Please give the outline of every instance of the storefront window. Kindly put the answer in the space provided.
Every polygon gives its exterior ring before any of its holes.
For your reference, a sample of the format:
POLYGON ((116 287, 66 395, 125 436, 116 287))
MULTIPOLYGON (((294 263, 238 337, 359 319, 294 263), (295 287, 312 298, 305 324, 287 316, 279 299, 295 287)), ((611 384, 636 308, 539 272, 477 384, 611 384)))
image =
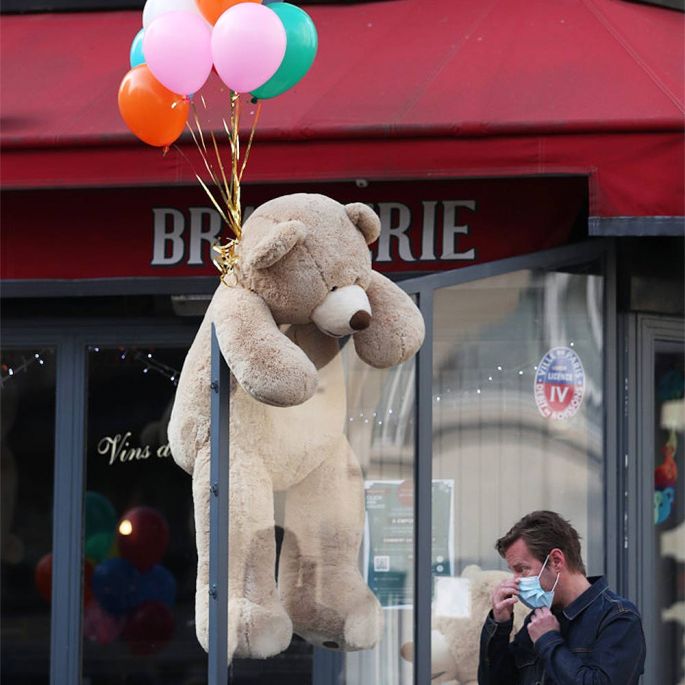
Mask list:
POLYGON ((682 343, 678 344, 657 341, 655 347, 654 372, 654 480, 654 558, 648 561, 650 576, 657 580, 649 586, 647 601, 655 610, 657 636, 653 644, 657 652, 649 656, 656 673, 656 683, 683 683, 685 678, 685 506, 682 483, 683 475, 677 466, 683 464, 682 455, 685 444, 685 359, 682 343))
POLYGON ((571 521, 582 537, 584 559, 590 575, 604 572, 603 358, 602 277, 585 273, 558 273, 524 270, 437 290, 434 297, 433 438, 433 521, 434 625, 446 640, 434 632, 433 642, 435 682, 475 681, 480 628, 487 612, 471 603, 470 588, 480 570, 507 569, 493 545, 523 514, 540 509, 552 509, 571 521), (460 645, 453 644, 457 622, 464 621, 460 645))
POLYGON ((382 683, 386 685, 408 685, 413 683, 412 664, 401 657, 403 646, 413 642, 414 574, 414 502, 415 364, 413 359, 403 365, 387 370, 372 369, 359 359, 351 342, 342 349, 347 378, 347 433, 349 441, 361 465, 365 482, 366 522, 361 564, 366 581, 380 603, 383 611, 384 625, 380 640, 374 649, 345 653, 344 670, 339 680, 313 681, 313 685, 327 685, 331 682, 359 685, 382 683))
POLYGON ((8 685, 29 685, 47 683, 50 670, 50 640, 52 573, 52 517, 55 432, 55 355, 52 349, 23 348, 1 350, 0 422, 1 428, 0 458, 1 516, 0 554, 2 566, 2 626, 1 630, 2 656, 2 681, 8 685))
POLYGON ((144 683, 184 684, 206 681, 207 657, 197 642, 194 629, 195 561, 192 496, 189 476, 174 463, 169 451, 166 431, 178 376, 186 350, 181 348, 90 347, 88 352, 86 469, 87 475, 84 508, 84 544, 83 679, 92 685, 144 683))

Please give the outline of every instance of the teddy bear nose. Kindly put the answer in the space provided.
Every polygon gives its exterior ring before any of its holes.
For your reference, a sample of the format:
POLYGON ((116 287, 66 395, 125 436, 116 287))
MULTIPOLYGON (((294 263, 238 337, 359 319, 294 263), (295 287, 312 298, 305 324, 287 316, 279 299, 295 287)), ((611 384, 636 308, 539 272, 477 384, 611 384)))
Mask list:
POLYGON ((363 310, 359 310, 354 314, 350 320, 350 326, 353 330, 358 331, 364 330, 369 327, 371 320, 371 315, 367 312, 363 310))

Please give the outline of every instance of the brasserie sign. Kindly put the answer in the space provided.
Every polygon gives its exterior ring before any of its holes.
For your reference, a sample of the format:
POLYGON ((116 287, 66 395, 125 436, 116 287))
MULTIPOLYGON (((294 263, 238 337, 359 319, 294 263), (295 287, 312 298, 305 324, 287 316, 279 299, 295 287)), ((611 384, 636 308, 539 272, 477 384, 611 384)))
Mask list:
MULTIPOLYGON (((3 280, 157 278, 217 275, 211 260, 211 246, 216 240, 228 237, 218 213, 198 186, 12 191, 3 192, 1 246, 3 280), (49 245, 39 259, 31 259, 37 245, 49 245)), ((309 184, 244 186, 243 193, 245 219, 255 207, 274 197, 291 192, 314 192, 326 194, 344 203, 365 202, 377 212, 383 225, 380 238, 371 248, 375 269, 386 272, 421 272, 452 269, 542 250, 567 243, 586 210, 587 180, 580 177, 519 177, 490 179, 374 181, 309 184)))

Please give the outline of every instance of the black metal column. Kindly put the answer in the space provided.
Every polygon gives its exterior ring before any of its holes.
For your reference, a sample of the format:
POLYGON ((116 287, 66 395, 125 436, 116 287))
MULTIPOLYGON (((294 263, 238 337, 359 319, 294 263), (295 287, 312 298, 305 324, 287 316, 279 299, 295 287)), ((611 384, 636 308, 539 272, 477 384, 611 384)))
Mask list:
POLYGON ((424 685, 431 682, 431 611, 432 589, 432 434, 433 292, 431 288, 417 292, 419 307, 425 322, 426 334, 424 343, 416 357, 416 421, 414 479, 415 494, 414 565, 414 647, 414 685, 424 685))
POLYGON ((228 553, 229 519, 229 393, 230 373, 219 347, 214 324, 212 324, 211 335, 211 441, 210 492, 210 538, 209 561, 209 685, 226 685, 228 678, 228 553))

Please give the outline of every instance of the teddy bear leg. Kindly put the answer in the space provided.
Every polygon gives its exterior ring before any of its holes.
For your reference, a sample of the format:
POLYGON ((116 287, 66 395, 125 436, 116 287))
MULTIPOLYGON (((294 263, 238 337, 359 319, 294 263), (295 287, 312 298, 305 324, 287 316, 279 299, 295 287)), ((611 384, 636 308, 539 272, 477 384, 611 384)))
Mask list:
MULTIPOLYGON (((281 603, 275 583, 275 549, 273 499, 270 476, 257 460, 250 461, 236 449, 232 448, 230 475, 228 648, 229 660, 233 657, 265 658, 280 653, 288 647, 292 636, 292 623, 281 603)), ((198 564, 196 591, 196 632, 201 645, 208 651, 209 573, 209 506, 210 500, 209 453, 208 449, 201 451, 196 461, 193 476, 193 486, 198 564)))
POLYGON ((358 567, 358 557, 363 531, 364 516, 363 483, 360 467, 344 436, 338 450, 301 482, 287 492, 286 499, 284 540, 279 565, 279 588, 283 602, 293 622, 293 631, 314 644, 348 651, 372 648, 378 640, 382 629, 382 611, 377 600, 364 581, 358 567))

